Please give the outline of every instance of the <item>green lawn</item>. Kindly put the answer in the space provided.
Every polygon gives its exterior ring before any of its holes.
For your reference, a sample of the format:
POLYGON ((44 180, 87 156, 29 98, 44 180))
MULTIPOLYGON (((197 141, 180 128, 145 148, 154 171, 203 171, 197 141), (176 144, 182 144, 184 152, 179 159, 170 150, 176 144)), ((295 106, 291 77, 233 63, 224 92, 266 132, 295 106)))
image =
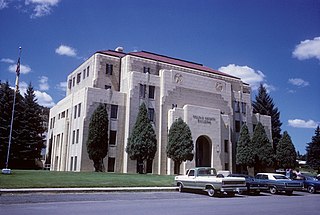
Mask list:
POLYGON ((0 174, 0 188, 39 188, 62 187, 153 187, 151 186, 162 187, 173 186, 174 176, 164 176, 148 174, 130 174, 108 173, 84 172, 53 172, 41 170, 12 170, 12 174, 8 175, 0 174))

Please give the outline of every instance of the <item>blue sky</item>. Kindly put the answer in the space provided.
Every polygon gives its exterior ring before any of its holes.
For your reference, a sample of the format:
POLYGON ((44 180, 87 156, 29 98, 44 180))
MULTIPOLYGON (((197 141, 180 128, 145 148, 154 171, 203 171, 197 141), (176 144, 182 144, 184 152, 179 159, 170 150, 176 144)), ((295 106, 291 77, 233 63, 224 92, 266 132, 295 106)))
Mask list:
POLYGON ((100 0, 0 0, 0 81, 8 81, 12 87, 15 81, 15 66, 18 56, 19 46, 22 46, 20 87, 23 92, 29 82, 34 86, 39 103, 48 107, 52 106, 64 97, 67 75, 97 50, 114 49, 118 46, 124 47, 125 52, 144 50, 186 60, 197 62, 205 65, 242 78, 246 82, 251 84, 254 94, 259 83, 264 83, 281 114, 282 131, 288 131, 297 150, 304 154, 306 143, 311 141, 315 128, 320 123, 320 86, 319 82, 320 68, 320 0, 210 0, 187 0, 183 1, 161 0, 129 1, 121 0, 114 1, 100 0))

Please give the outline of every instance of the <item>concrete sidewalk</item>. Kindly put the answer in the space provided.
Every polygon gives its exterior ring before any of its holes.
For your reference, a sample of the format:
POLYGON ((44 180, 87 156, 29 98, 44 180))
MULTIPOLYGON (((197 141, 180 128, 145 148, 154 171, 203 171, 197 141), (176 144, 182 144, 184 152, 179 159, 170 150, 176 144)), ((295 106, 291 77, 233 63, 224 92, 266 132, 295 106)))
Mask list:
POLYGON ((14 194, 23 193, 72 193, 93 192, 141 192, 162 191, 173 191, 177 190, 177 187, 108 187, 110 188, 102 187, 95 187, 91 188, 29 188, 9 189, 0 189, 0 195, 2 194, 6 194, 10 193, 14 194))

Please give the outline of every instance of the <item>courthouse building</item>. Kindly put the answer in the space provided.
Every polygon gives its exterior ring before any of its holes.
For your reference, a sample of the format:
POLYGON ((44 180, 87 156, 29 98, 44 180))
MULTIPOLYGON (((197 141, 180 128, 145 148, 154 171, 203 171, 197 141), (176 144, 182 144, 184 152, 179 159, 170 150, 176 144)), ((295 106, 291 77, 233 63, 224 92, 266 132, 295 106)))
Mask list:
POLYGON ((157 174, 173 174, 173 161, 166 156, 166 149, 168 138, 168 132, 172 123, 180 117, 188 124, 191 130, 194 146, 194 159, 181 164, 181 172, 188 168, 198 166, 210 166, 220 170, 235 170, 235 156, 236 144, 242 123, 246 123, 251 133, 258 121, 263 124, 271 141, 271 122, 270 117, 252 113, 250 86, 238 78, 207 67, 201 64, 161 55, 144 51, 125 53, 120 47, 115 50, 99 51, 94 54, 68 75, 66 97, 60 101, 50 110, 47 146, 47 156, 51 161, 50 171, 94 171, 93 163, 88 156, 86 146, 90 117, 100 103, 105 104, 109 118, 109 147, 108 154, 104 160, 106 171, 113 172, 134 173, 137 169, 137 162, 130 159, 125 150, 128 138, 133 128, 140 105, 143 101, 147 106, 149 118, 154 128, 157 139, 157 151, 153 162, 145 162, 145 171, 157 174))

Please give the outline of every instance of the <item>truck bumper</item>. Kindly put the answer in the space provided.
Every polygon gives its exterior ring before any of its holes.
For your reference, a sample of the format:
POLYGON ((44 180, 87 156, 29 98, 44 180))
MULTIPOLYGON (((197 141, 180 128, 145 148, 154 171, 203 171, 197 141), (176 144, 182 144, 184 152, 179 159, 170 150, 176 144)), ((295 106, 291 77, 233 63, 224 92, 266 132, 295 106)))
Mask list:
POLYGON ((223 192, 230 192, 237 193, 247 191, 247 187, 224 187, 226 188, 221 188, 220 191, 223 192))

